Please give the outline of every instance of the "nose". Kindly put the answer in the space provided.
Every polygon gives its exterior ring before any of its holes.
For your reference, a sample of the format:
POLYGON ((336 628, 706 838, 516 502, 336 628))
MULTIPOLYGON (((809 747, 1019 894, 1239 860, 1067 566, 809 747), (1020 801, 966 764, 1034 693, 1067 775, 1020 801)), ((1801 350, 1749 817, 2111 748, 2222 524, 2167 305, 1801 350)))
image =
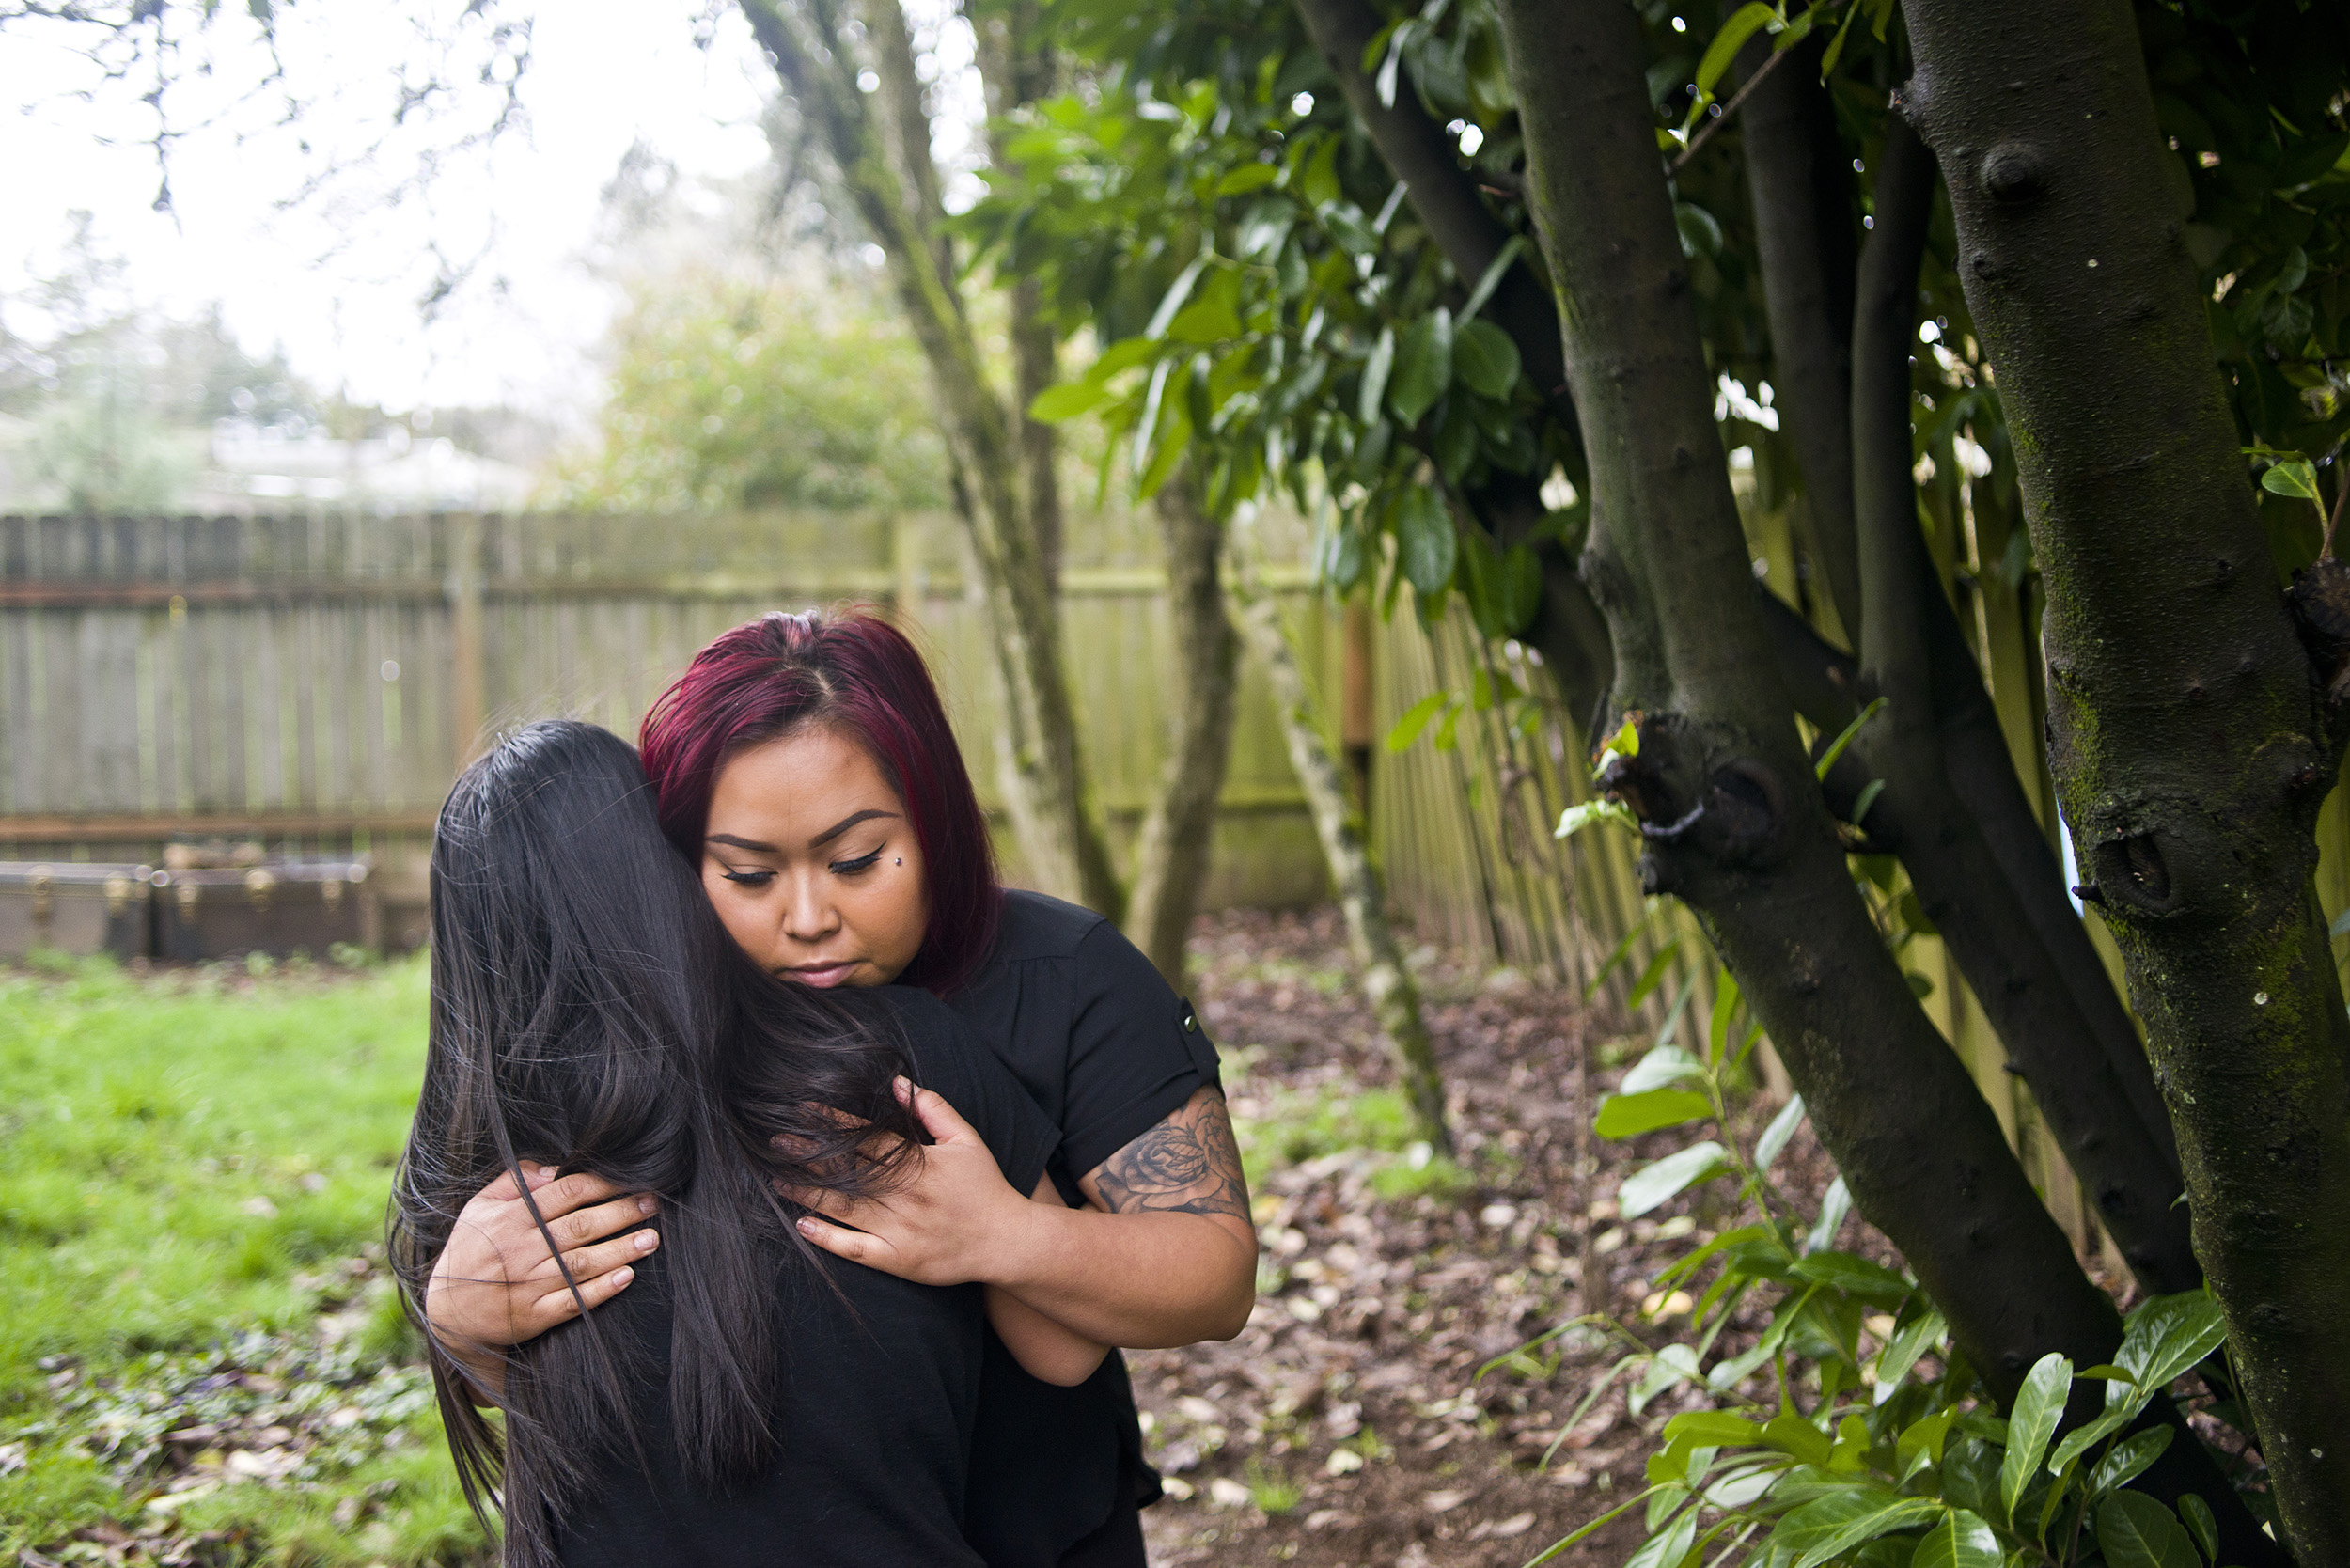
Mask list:
POLYGON ((781 933, 789 942, 815 946, 838 930, 840 923, 838 910, 828 897, 823 896, 814 878, 800 876, 789 879, 781 915, 781 933))

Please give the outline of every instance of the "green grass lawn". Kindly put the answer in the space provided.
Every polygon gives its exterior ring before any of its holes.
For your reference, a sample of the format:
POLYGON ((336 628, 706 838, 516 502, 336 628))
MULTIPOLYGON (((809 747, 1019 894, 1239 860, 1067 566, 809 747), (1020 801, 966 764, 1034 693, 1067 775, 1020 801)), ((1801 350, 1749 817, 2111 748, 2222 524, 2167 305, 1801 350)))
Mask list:
POLYGON ((152 1557, 189 1552, 201 1561, 454 1562, 478 1553, 480 1540, 456 1491, 425 1382, 381 1263, 387 1182, 408 1124, 425 1050, 425 966, 407 961, 366 972, 204 970, 138 978, 101 964, 0 971, 0 1559, 27 1548, 57 1560, 94 1560, 135 1538, 152 1557))

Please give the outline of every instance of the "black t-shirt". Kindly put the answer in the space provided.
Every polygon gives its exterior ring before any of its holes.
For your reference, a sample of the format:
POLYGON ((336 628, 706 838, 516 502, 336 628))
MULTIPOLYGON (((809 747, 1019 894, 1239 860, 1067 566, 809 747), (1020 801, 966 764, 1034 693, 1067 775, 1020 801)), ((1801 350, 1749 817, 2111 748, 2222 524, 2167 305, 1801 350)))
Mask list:
MULTIPOLYGON (((1059 1126, 1061 1141, 1047 1168, 1069 1201, 1083 1203, 1075 1181, 1181 1107, 1202 1087, 1219 1087, 1216 1054, 1188 1004, 1179 999, 1148 959, 1101 916, 1035 892, 1009 890, 995 952, 974 980, 948 1001, 1059 1126)), ((985 1366, 970 1476, 965 1534, 992 1568, 1050 1568, 1068 1547, 1101 1527, 1125 1493, 1147 1504, 1161 1496, 1156 1476, 1142 1460, 1138 1420, 1124 1364, 1114 1350, 1086 1385, 1056 1388, 1026 1373, 992 1333, 986 1336, 985 1366)))
MULTIPOLYGON (((568 1522, 560 1555, 573 1568, 608 1564, 933 1565, 982 1563, 961 1529, 988 1345, 981 1286, 926 1287, 825 1255, 818 1263, 839 1288, 838 1294, 778 1247, 776 1279, 784 1343, 777 1452, 761 1480, 720 1497, 697 1491, 682 1475, 669 1419, 666 1377, 671 1322, 664 1251, 650 1255, 634 1286, 596 1312, 605 1331, 631 1335, 643 1349, 650 1377, 630 1401, 650 1474, 624 1450, 608 1453, 568 1522)), ((1015 1188, 1032 1190, 1058 1137, 1019 1084, 945 1006, 923 992, 891 987, 883 992, 896 1004, 916 1080, 944 1096, 979 1133, 1015 1188)))

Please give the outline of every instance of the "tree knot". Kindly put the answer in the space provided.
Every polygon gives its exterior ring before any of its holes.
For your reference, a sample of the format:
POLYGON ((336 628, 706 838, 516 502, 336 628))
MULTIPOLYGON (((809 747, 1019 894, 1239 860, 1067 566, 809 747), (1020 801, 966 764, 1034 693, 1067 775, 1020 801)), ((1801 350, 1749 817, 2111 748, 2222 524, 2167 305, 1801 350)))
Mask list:
POLYGON ((1984 191, 1994 201, 2006 206, 2023 205, 2045 196, 2054 177, 2049 159, 2036 145, 2012 141, 1998 144, 1984 154, 1977 169, 1984 191))

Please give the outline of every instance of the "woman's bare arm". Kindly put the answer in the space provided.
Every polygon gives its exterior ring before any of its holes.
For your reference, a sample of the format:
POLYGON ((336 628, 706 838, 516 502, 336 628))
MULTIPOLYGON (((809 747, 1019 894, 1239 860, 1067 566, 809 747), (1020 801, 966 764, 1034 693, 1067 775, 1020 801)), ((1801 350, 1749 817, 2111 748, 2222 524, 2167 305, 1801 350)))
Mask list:
MULTIPOLYGON (((1091 1207, 1078 1211, 1028 1202, 1007 1203, 968 1163, 932 1157, 908 1185, 873 1200, 841 1200, 823 1194, 791 1194, 838 1224, 804 1220, 803 1231, 829 1251, 901 1277, 936 1284, 976 1280, 995 1286, 1087 1340, 1132 1348, 1167 1347, 1238 1335, 1253 1307, 1257 1244, 1237 1146, 1221 1092, 1204 1087, 1179 1109, 1080 1179, 1091 1207)), ((1011 1193, 998 1175, 992 1187, 1011 1193)))
MULTIPOLYGON (((985 1286, 985 1299, 991 1325, 1021 1366, 1032 1375, 1047 1383, 1072 1388, 1089 1379, 1108 1353, 1108 1345, 1089 1340, 1026 1304, 999 1285, 985 1286)), ((1035 1203, 1065 1212, 1065 1201, 1048 1175, 1041 1178, 1031 1198, 1035 1203)))

